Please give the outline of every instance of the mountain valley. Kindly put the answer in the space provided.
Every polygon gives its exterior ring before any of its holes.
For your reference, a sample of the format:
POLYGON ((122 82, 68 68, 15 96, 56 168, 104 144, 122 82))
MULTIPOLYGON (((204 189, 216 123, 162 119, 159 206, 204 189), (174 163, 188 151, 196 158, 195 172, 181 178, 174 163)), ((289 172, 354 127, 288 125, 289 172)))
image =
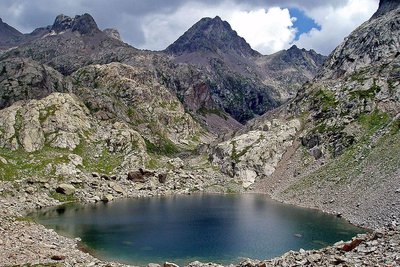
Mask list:
MULTIPOLYGON (((86 203, 109 202, 114 199, 199 193, 262 193, 282 202, 325 211, 372 231, 321 250, 289 252, 277 258, 263 261, 245 260, 238 266, 399 266, 400 181, 400 3, 396 0, 381 0, 378 11, 367 21, 354 30, 328 57, 294 46, 270 55, 263 55, 256 51, 220 17, 201 19, 163 51, 139 50, 122 41, 116 29, 100 30, 92 15, 57 16, 53 24, 24 35, 0 19, 0 233, 6 240, 0 239, 0 266, 127 266, 116 262, 104 262, 80 250, 77 240, 64 237, 27 219, 26 211, 72 202, 86 203)), ((195 262, 188 266, 220 266, 195 262)))

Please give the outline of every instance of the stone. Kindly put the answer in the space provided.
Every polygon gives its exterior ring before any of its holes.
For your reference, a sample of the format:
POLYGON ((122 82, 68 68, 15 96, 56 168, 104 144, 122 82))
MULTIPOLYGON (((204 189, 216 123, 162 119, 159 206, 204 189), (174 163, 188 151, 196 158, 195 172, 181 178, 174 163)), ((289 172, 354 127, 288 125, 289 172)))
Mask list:
POLYGON ((180 266, 174 263, 166 262, 163 264, 163 267, 178 267, 180 266))
POLYGON ((68 158, 73 165, 76 166, 81 166, 83 165, 83 161, 82 157, 78 156, 80 155, 73 154, 69 154, 68 157, 68 158))
POLYGON ((114 200, 114 198, 111 194, 107 194, 103 196, 101 200, 105 203, 110 202, 114 200))
POLYGON ((0 161, 1 163, 6 165, 7 163, 8 165, 8 161, 4 158, 0 156, 0 161))
POLYGON ((51 260, 60 261, 65 259, 66 257, 62 255, 55 255, 51 257, 51 260))
POLYGON ((101 178, 105 180, 110 180, 110 177, 107 175, 103 174, 102 176, 101 174, 101 178))
POLYGON ((316 160, 320 159, 323 155, 323 154, 320 148, 318 147, 313 147, 310 151, 311 154, 315 159, 316 160))
POLYGON ((159 183, 164 184, 166 182, 167 178, 167 173, 162 173, 158 174, 158 179, 159 183))
POLYGON ((146 182, 146 178, 154 175, 154 172, 148 171, 141 168, 140 167, 138 171, 132 171, 128 173, 128 175, 127 179, 134 182, 138 182, 142 183, 146 182))
POLYGON ((161 267, 161 265, 159 264, 154 263, 150 263, 146 265, 148 266, 146 267, 161 267))
POLYGON ((114 184, 112 185, 113 191, 114 189, 117 193, 124 194, 124 191, 122 187, 118 184, 114 184))
POLYGON ((70 195, 74 194, 76 189, 75 188, 73 185, 69 184, 61 184, 56 188, 56 192, 62 194, 66 195, 70 195))

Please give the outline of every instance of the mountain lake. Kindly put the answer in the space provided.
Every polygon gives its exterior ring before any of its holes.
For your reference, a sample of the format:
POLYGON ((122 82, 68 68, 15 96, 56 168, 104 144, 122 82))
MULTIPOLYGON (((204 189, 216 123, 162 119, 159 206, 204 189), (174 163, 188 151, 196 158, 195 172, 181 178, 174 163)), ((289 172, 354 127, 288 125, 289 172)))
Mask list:
POLYGON ((238 263, 245 258, 266 259, 278 256, 290 250, 309 249, 318 249, 341 240, 347 241, 357 234, 367 231, 354 226, 342 219, 316 210, 301 208, 276 202, 264 195, 254 194, 230 194, 226 195, 212 194, 185 195, 118 200, 110 203, 101 203, 85 205, 71 204, 35 212, 31 216, 39 223, 55 230, 62 235, 81 238, 83 244, 93 255, 101 259, 144 266, 151 262, 161 264, 167 261, 183 265, 196 260, 204 262, 214 262, 223 264, 238 263))

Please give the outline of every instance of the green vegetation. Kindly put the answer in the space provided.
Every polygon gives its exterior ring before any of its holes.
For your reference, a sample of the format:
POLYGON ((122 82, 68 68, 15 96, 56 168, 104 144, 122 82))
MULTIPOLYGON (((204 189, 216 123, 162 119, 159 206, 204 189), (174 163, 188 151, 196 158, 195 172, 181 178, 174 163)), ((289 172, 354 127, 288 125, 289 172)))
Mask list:
POLYGON ((367 134, 371 134, 383 126, 389 123, 390 119, 389 115, 387 113, 379 111, 380 110, 375 109, 374 111, 370 113, 366 113, 362 114, 358 117, 358 121, 363 127, 367 132, 367 134))
POLYGON ((365 99, 370 99, 374 97, 381 89, 380 87, 375 84, 375 81, 374 84, 367 90, 358 90, 350 92, 350 99, 356 99, 354 98, 365 99))
POLYGON ((237 163, 239 162, 241 157, 247 153, 252 147, 253 144, 247 146, 242 150, 239 152, 237 151, 236 142, 237 141, 231 141, 232 148, 231 159, 237 163))
POLYGON ((104 144, 99 143, 88 143, 84 141, 80 141, 82 142, 74 149, 73 153, 74 153, 82 157, 83 161, 83 169, 89 172, 97 172, 107 174, 111 174, 114 170, 116 168, 121 165, 124 157, 122 152, 118 152, 112 153, 106 148, 104 144), (101 149, 98 148, 101 147, 101 149))
POLYGON ((76 202, 77 200, 74 195, 66 195, 58 193, 54 191, 50 193, 50 196, 55 199, 59 201, 64 203, 69 202, 76 202))
POLYGON ((336 108, 338 103, 333 92, 325 89, 322 89, 317 92, 316 92, 314 96, 320 106, 322 111, 325 112, 329 110, 329 108, 336 108))
POLYGON ((226 120, 228 119, 227 115, 220 109, 208 109, 204 107, 203 107, 198 110, 198 113, 204 116, 211 114, 214 114, 220 117, 225 119, 226 120))
POLYGON ((55 113, 58 109, 58 107, 54 105, 48 107, 44 110, 40 110, 39 119, 40 123, 42 123, 46 121, 48 117, 49 117, 55 114, 55 113))
POLYGON ((9 181, 21 178, 22 177, 29 177, 33 175, 38 177, 45 176, 50 176, 55 174, 54 168, 49 168, 48 166, 56 164, 64 163, 68 162, 68 157, 69 151, 65 149, 53 148, 49 146, 44 146, 41 150, 30 153, 22 149, 20 149, 13 151, 8 149, 0 148, 0 156, 7 160, 7 164, 0 163, 0 180, 4 180, 9 181))
POLYGON ((365 81, 366 80, 367 80, 366 76, 365 76, 367 72, 367 70, 359 70, 361 71, 354 72, 350 77, 352 81, 355 81, 361 83, 365 81))
POLYGON ((373 166, 377 169, 376 173, 380 173, 380 177, 384 177, 385 174, 392 173, 400 166, 400 120, 395 120, 390 126, 390 132, 380 137, 377 141, 373 142, 372 136, 379 130, 388 126, 390 122, 390 118, 388 114, 375 109, 373 112, 360 115, 357 122, 362 126, 364 133, 359 141, 346 149, 343 154, 334 159, 324 166, 309 175, 296 184, 289 188, 285 193, 292 191, 301 191, 307 188, 328 183, 339 184, 346 184, 355 179, 361 175, 369 177, 371 184, 379 181, 378 177, 363 171, 373 166))
POLYGON ((159 136, 159 139, 156 144, 146 139, 145 140, 146 148, 148 153, 153 154, 155 154, 167 156, 173 156, 180 152, 182 150, 176 145, 172 142, 172 141, 165 137, 159 136))

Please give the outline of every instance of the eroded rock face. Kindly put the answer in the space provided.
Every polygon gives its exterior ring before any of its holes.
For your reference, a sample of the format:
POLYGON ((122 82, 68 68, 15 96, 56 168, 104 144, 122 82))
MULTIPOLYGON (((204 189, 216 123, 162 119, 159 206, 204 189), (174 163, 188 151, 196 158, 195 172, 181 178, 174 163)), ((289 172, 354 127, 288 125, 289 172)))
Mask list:
POLYGON ((1 127, 0 138, 0 146, 14 150, 20 147, 29 152, 32 152, 41 149, 46 143, 54 147, 73 149, 79 144, 81 139, 91 128, 90 120, 88 116, 90 112, 73 96, 68 94, 58 93, 54 93, 49 96, 40 100, 32 100, 25 102, 19 102, 6 109, 0 110, 0 123, 1 127))
POLYGON ((76 90, 86 104, 97 118, 101 120, 106 120, 118 117, 135 126, 138 131, 149 140, 157 142, 157 138, 162 136, 170 140, 175 143, 189 144, 192 137, 200 133, 200 127, 184 109, 177 97, 155 79, 152 72, 143 67, 134 67, 118 63, 112 63, 105 65, 94 65, 83 68, 74 73, 72 76, 78 88, 76 90))
POLYGON ((65 92, 69 90, 71 86, 60 73, 50 67, 38 63, 32 60, 19 58, 12 58, 14 59, 0 60, 0 86, 3 90, 0 90, 0 108, 7 107, 20 100, 39 99, 45 97, 54 92, 65 92))
POLYGON ((280 120, 265 121, 265 125, 261 126, 265 130, 255 130, 236 136, 229 140, 219 144, 211 151, 210 156, 213 163, 221 166, 221 170, 231 176, 236 178, 242 182, 243 187, 247 188, 255 182, 257 178, 262 178, 267 177, 272 174, 287 148, 291 146, 297 132, 300 128, 300 121, 296 119, 287 122, 280 120))

